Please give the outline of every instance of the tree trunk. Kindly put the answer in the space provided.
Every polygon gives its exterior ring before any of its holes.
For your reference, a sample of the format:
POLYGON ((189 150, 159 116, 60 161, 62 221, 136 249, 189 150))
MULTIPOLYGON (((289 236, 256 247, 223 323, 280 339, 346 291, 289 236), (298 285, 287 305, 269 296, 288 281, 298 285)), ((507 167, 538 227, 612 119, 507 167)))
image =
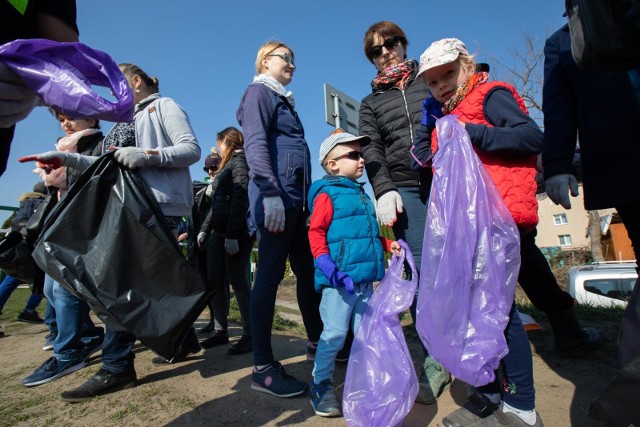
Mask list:
POLYGON ((597 262, 604 261, 604 256, 601 243, 601 233, 600 216, 597 210, 588 211, 589 218, 588 233, 590 240, 591 248, 591 252, 593 259, 593 261, 597 262))

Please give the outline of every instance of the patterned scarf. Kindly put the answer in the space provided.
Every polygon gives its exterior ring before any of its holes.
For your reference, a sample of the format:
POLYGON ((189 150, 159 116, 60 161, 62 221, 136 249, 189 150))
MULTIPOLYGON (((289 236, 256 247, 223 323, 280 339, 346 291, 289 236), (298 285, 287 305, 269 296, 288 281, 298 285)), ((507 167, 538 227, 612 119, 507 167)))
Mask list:
POLYGON ((399 89, 403 89, 414 72, 414 66, 415 62, 411 59, 408 59, 397 65, 389 67, 383 71, 379 72, 372 82, 372 86, 378 89, 386 90, 392 87, 398 87, 399 89))
POLYGON ((108 151, 110 146, 117 147, 123 147, 136 146, 135 135, 135 126, 134 122, 117 122, 104 139, 103 146, 103 153, 108 151))
POLYGON ((261 74, 254 76, 253 83, 258 83, 266 86, 275 92, 282 96, 286 98, 290 105, 292 109, 295 108, 295 101, 293 95, 291 91, 287 91, 281 83, 271 76, 267 74, 261 74))
POLYGON ((446 115, 450 113, 458 106, 467 95, 470 92, 477 86, 486 82, 489 78, 489 74, 486 72, 478 72, 471 75, 465 82, 458 86, 458 87, 452 98, 445 103, 442 108, 443 114, 446 115))

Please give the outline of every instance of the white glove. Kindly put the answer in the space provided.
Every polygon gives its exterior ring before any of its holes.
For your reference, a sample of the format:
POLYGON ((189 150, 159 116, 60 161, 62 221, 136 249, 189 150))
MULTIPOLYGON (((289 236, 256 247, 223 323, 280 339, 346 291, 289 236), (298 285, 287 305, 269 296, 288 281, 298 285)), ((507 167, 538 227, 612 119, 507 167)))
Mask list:
POLYGON ((20 77, 15 74, 0 61, 0 128, 10 127, 26 117, 40 101, 39 97, 26 86, 20 77))
POLYGON ((206 239, 207 235, 207 234, 203 232, 199 232, 197 236, 197 242, 199 247, 202 247, 206 239))
POLYGON ((239 252, 239 247, 238 240, 236 239, 225 239, 225 246, 226 252, 230 255, 234 255, 239 252))
POLYGON ((578 183, 574 175, 568 174, 558 174, 560 175, 555 175, 545 180, 545 184, 546 192, 550 199, 556 204, 560 204, 566 209, 570 209, 571 205, 569 195, 569 190, 573 197, 579 196, 579 190, 578 183))
POLYGON ((131 169, 141 168, 149 166, 155 166, 160 164, 160 155, 148 154, 147 149, 136 147, 124 147, 116 150, 113 157, 121 164, 131 169))
POLYGON ((397 215, 403 212, 403 203, 400 194, 396 191, 389 191, 378 198, 376 211, 378 218, 383 225, 392 226, 397 220, 397 215))
POLYGON ((278 195, 273 197, 266 197, 263 199, 263 203, 265 214, 264 224, 268 231, 274 233, 279 233, 284 231, 285 221, 285 211, 282 200, 278 195))

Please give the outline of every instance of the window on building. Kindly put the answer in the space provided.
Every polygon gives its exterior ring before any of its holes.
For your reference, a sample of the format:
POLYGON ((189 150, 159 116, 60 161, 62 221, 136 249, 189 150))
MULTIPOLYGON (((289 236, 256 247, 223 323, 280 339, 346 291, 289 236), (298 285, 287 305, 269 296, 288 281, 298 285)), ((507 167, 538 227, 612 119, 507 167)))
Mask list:
POLYGON ((553 217, 555 226, 556 225, 561 225, 566 224, 568 223, 566 214, 563 213, 563 214, 554 215, 553 217))
POLYGON ((572 240, 570 235, 566 234, 567 235, 559 235, 558 237, 559 245, 562 246, 567 246, 572 244, 572 240))

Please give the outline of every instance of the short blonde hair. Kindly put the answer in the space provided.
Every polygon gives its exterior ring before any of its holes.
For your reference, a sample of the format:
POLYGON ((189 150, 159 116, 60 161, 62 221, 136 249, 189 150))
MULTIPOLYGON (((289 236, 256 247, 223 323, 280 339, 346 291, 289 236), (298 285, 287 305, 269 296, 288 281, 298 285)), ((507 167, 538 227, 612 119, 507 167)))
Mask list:
POLYGON ((275 41, 268 41, 259 48, 257 55, 255 65, 256 75, 262 74, 263 70, 263 66, 262 63, 263 59, 277 49, 283 47, 289 50, 293 59, 295 56, 291 48, 290 48, 285 44, 281 42, 275 41))

